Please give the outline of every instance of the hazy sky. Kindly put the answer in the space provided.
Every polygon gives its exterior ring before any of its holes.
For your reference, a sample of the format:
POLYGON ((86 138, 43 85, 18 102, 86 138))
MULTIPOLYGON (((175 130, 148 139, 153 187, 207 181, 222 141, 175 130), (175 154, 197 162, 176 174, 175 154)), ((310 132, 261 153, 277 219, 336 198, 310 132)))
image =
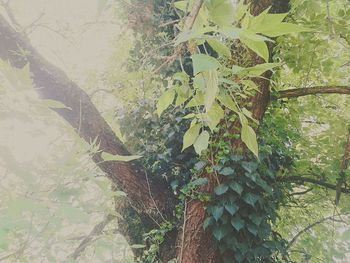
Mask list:
POLYGON ((29 30, 35 29, 29 36, 33 43, 44 56, 65 70, 72 77, 80 82, 85 79, 83 75, 89 70, 97 70, 105 67, 107 59, 109 58, 111 50, 111 41, 118 31, 118 26, 114 23, 109 23, 113 19, 111 15, 105 12, 98 16, 98 5, 100 0, 11 0, 10 5, 16 18, 21 26, 26 27, 34 22, 37 26, 29 28, 29 30))

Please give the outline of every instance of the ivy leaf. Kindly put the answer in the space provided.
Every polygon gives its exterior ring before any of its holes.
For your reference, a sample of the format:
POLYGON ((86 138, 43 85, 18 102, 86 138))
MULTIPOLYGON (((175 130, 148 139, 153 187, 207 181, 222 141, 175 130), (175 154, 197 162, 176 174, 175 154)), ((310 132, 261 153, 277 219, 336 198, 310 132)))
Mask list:
POLYGON ((245 223, 246 222, 239 217, 237 215, 235 218, 234 216, 231 220, 231 225, 238 231, 239 231, 244 227, 245 223))
POLYGON ((230 167, 226 167, 222 169, 219 173, 220 174, 226 176, 233 175, 234 173, 234 169, 230 167))
POLYGON ((218 221, 221 217, 222 216, 224 211, 224 207, 220 206, 215 206, 210 210, 212 210, 212 214, 215 220, 218 221))
POLYGON ((210 217, 206 218, 203 224, 203 228, 206 229, 210 226, 214 224, 215 222, 214 218, 213 217, 210 217))
POLYGON ((213 234, 215 238, 219 241, 223 238, 228 234, 227 230, 222 226, 216 226, 213 230, 213 234))
POLYGON ((254 155, 258 158, 258 145, 255 131, 247 124, 242 124, 241 134, 241 138, 242 140, 250 151, 252 151, 254 155))
POLYGON ((239 208, 236 204, 232 202, 227 202, 229 203, 225 203, 224 206, 227 211, 232 215, 234 215, 239 209, 239 208))
POLYGON ((247 226, 248 231, 254 235, 255 237, 257 235, 258 231, 257 227, 255 226, 257 225, 249 224, 247 226))
POLYGON ((120 155, 114 155, 106 152, 102 152, 101 156, 104 161, 118 161, 127 162, 141 158, 143 156, 137 155, 124 156, 120 155))
POLYGON ((250 213, 249 218, 254 224, 258 226, 259 225, 260 225, 262 221, 264 218, 265 217, 259 216, 256 214, 251 214, 250 213))
POLYGON ((258 197, 258 196, 252 193, 248 193, 244 195, 243 198, 243 199, 245 202, 253 207, 254 207, 259 198, 258 197))
POLYGON ((182 150, 183 151, 194 143, 199 135, 200 127, 201 129, 201 124, 196 124, 194 125, 188 129, 184 135, 183 141, 183 145, 182 150))
POLYGON ((224 44, 218 40, 214 38, 208 38, 206 40, 211 47, 220 55, 230 58, 231 56, 231 52, 229 48, 224 44))
POLYGON ((173 101, 175 96, 175 91, 172 89, 168 89, 170 90, 165 91, 159 99, 157 103, 157 113, 159 117, 160 117, 164 110, 168 108, 173 101))
POLYGON ((201 131, 203 132, 199 135, 194 144, 195 152, 199 155, 200 155, 202 151, 207 149, 209 144, 209 140, 210 136, 208 132, 206 131, 201 131))
POLYGON ((199 186, 204 185, 208 183, 208 179, 206 178, 198 178, 196 179, 190 183, 195 186, 199 186))
POLYGON ((216 195, 221 195, 225 193, 226 193, 229 188, 229 186, 225 184, 220 184, 219 186, 215 187, 214 192, 215 190, 216 195))
POLYGON ((194 73, 192 74, 196 75, 201 72, 218 69, 220 65, 218 61, 215 58, 205 54, 195 54, 191 56, 193 63, 193 69, 194 73))
POLYGON ((230 184, 230 188, 234 191, 240 195, 241 195, 242 191, 243 193, 243 188, 239 183, 235 182, 234 182, 230 184))

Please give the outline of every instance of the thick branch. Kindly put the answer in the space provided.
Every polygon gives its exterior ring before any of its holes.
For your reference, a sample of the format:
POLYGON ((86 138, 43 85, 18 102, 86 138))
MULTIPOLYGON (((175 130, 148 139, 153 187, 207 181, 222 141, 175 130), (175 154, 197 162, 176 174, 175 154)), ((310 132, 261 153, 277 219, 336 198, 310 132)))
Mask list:
MULTIPOLYGON (((97 138, 100 145, 100 150, 113 154, 125 155, 129 155, 129 153, 100 114, 91 101, 88 95, 69 79, 66 74, 43 58, 35 49, 27 38, 14 30, 3 17, 0 16, 0 58, 9 61, 12 66, 20 68, 29 63, 29 65, 35 87, 41 98, 60 101, 71 109, 55 109, 55 111, 65 119, 76 131, 84 139, 89 143, 93 141, 97 138)), ((103 161, 100 154, 94 154, 92 158, 105 173, 110 180, 122 190, 126 192, 131 203, 139 212, 150 214, 155 218, 159 220, 163 217, 161 213, 170 215, 173 207, 173 201, 172 194, 165 182, 151 176, 148 177, 138 162, 134 161, 131 162, 103 161)))
POLYGON ((277 96, 278 99, 285 98, 293 98, 310 95, 325 94, 350 94, 350 86, 313 86, 315 87, 303 88, 291 89, 279 91, 278 95, 277 96))
MULTIPOLYGON (((304 177, 298 176, 288 176, 286 177, 279 177, 277 180, 281 182, 286 182, 305 183, 309 183, 317 185, 333 190, 337 190, 337 186, 323 181, 311 178, 304 177)), ((344 188, 340 188, 341 193, 350 194, 350 189, 344 188)))

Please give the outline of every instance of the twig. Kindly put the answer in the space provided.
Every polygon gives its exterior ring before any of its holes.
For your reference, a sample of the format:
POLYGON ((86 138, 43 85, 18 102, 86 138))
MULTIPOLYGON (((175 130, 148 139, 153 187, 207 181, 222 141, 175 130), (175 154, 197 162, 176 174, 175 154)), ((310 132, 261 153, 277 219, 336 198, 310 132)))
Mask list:
POLYGON ((108 214, 102 221, 93 228, 89 235, 85 237, 79 245, 70 256, 67 257, 76 260, 84 251, 89 244, 92 243, 94 237, 101 235, 101 234, 104 229, 110 222, 116 218, 116 216, 111 214, 108 214))
MULTIPOLYGON (((304 183, 310 183, 325 187, 326 188, 334 190, 336 190, 336 185, 331 184, 324 181, 306 177, 298 176, 288 176, 284 177, 279 177, 278 176, 277 181, 284 182, 304 183)), ((350 194, 350 189, 345 188, 341 188, 341 192, 346 194, 350 194)))
POLYGON ((285 98, 294 98, 308 95, 327 94, 350 94, 350 86, 314 86, 315 87, 289 89, 280 91, 279 90, 277 97, 278 99, 285 98))
MULTIPOLYGON (((196 0, 194 3, 191 11, 185 20, 184 25, 185 30, 191 30, 193 26, 201 8, 203 3, 203 0, 196 0)), ((184 52, 185 48, 184 49, 184 44, 180 44, 175 50, 173 55, 169 56, 164 63, 161 64, 158 68, 153 71, 154 74, 158 73, 162 68, 168 65, 173 63, 179 55, 180 55, 184 52)))
POLYGON ((345 147, 341 165, 340 169, 340 173, 338 181, 336 187, 336 193, 335 204, 338 205, 339 203, 341 192, 342 185, 345 183, 346 179, 345 177, 346 173, 346 169, 348 168, 350 159, 350 128, 349 126, 348 131, 347 139, 345 147))
POLYGON ((288 244, 286 250, 288 250, 297 240, 301 235, 309 230, 315 226, 324 222, 328 220, 331 220, 336 222, 345 223, 343 220, 340 220, 334 219, 339 216, 338 215, 332 216, 331 216, 320 219, 320 220, 313 223, 309 225, 297 233, 291 240, 288 244))

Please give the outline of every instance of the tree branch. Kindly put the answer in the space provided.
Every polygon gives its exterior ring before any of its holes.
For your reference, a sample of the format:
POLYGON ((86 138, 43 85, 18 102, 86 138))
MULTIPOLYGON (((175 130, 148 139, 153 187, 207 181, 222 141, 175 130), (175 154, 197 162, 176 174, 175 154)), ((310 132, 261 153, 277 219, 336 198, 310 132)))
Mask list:
POLYGON ((76 260, 84 251, 88 245, 92 242, 93 238, 102 234, 102 232, 107 225, 113 220, 117 217, 109 213, 99 224, 98 224, 93 228, 89 235, 85 237, 79 245, 74 251, 68 258, 76 260))
POLYGON ((313 86, 315 87, 304 88, 300 88, 284 90, 278 92, 277 99, 288 98, 293 98, 310 95, 325 94, 350 94, 350 86, 313 86))
MULTIPOLYGON (((118 138, 90 100, 89 96, 73 82, 69 79, 65 73, 42 57, 31 44, 27 37, 15 31, 4 18, 0 16, 0 58, 9 62, 14 67, 21 68, 28 64, 31 72, 34 85, 40 97, 44 99, 50 99, 62 102, 68 108, 62 109, 53 109, 67 121, 85 141, 89 143, 98 138, 98 142, 100 146, 100 150, 113 154, 124 155, 130 155, 126 148, 118 138)), ((151 215, 159 221, 163 221, 163 216, 159 214, 159 210, 165 217, 172 215, 172 211, 174 206, 174 200, 173 195, 165 181, 151 176, 147 177, 146 173, 137 161, 126 162, 110 161, 104 161, 101 157, 100 151, 91 157, 94 161, 107 176, 118 188, 127 193, 130 203, 138 212, 151 215)))
MULTIPOLYGON (((337 190, 337 186, 323 181, 311 178, 298 176, 289 176, 285 177, 281 177, 277 178, 277 181, 284 182, 306 183, 311 183, 317 185, 333 190, 337 190)), ((341 188, 340 190, 341 192, 346 194, 350 194, 350 189, 345 188, 341 188)))
POLYGON ((350 159, 350 127, 348 130, 347 139, 345 147, 341 165, 340 169, 340 173, 338 181, 336 187, 336 193, 335 204, 338 205, 340 198, 342 185, 345 184, 346 180, 346 169, 348 168, 350 159))
POLYGON ((339 217, 339 215, 334 215, 336 216, 331 216, 323 218, 309 225, 297 233, 291 240, 288 244, 286 250, 288 250, 297 240, 300 236, 315 226, 324 222, 330 220, 338 222, 343 222, 344 224, 344 221, 335 219, 337 217, 339 217))

